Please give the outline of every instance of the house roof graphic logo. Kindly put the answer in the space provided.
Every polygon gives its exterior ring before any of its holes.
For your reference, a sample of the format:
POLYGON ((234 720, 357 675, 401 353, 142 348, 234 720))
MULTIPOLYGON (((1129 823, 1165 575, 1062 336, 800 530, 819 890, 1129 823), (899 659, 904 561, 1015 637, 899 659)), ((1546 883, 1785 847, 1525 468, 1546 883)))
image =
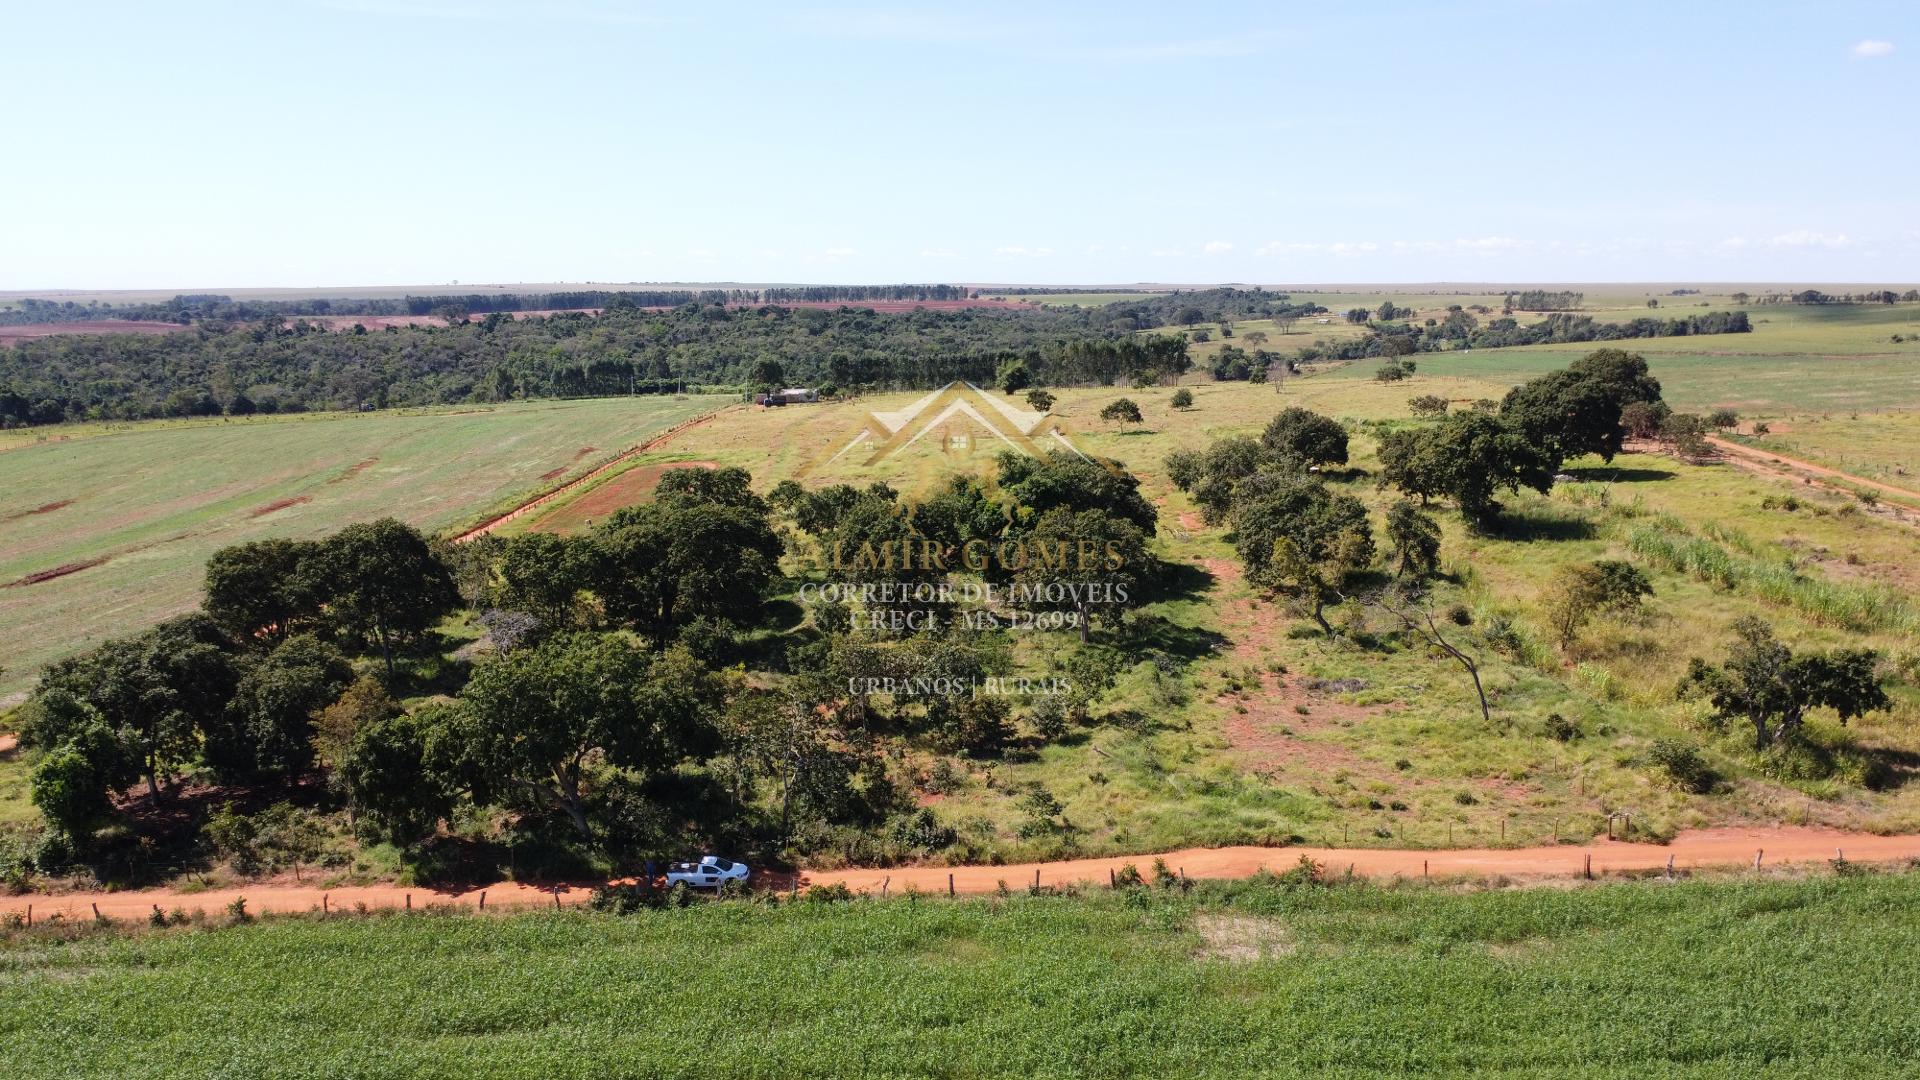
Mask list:
POLYGON ((921 398, 900 410, 871 412, 863 426, 836 452, 817 464, 831 464, 845 458, 856 458, 864 465, 872 465, 933 437, 949 450, 953 423, 968 420, 1006 447, 1031 456, 1043 456, 1047 450, 1063 449, 1086 460, 1091 460, 1072 443, 1051 414, 1015 407, 969 382, 956 381, 921 398))

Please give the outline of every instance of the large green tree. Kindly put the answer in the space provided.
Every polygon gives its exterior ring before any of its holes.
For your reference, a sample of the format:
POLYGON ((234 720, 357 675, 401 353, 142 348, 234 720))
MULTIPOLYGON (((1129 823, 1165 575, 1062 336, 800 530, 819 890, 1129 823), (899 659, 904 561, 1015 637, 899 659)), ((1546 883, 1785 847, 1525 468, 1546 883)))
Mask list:
POLYGON ((637 648, 617 634, 565 634, 532 648, 508 653, 481 664, 459 698, 457 734, 467 777, 477 801, 505 805, 531 813, 562 812, 581 836, 590 836, 590 788, 598 770, 611 767, 642 777, 666 773, 687 756, 707 753, 713 746, 712 712, 716 702, 712 677, 685 651, 677 648, 658 655, 637 648))
POLYGON ((349 525, 323 542, 319 558, 327 615, 343 636, 380 654, 391 677, 394 667, 394 650, 410 645, 456 607, 459 597, 449 570, 433 553, 423 535, 396 519, 385 518, 369 523, 349 525))

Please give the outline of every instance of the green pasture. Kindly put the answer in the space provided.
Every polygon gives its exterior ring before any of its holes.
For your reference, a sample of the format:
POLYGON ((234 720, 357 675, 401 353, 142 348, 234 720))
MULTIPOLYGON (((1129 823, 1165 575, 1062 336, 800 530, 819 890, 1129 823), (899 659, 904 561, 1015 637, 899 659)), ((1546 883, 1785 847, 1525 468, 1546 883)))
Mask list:
POLYGON ((67 439, 60 430, 38 432, 46 441, 18 441, 0 453, 0 623, 0 694, 26 689, 41 665, 196 606, 205 560, 219 547, 267 537, 319 537, 352 522, 393 515, 429 531, 456 527, 584 471, 671 425, 719 406, 719 399, 643 397, 300 417, 238 419, 170 425, 124 425, 67 439), (55 569, 101 559, 106 562, 35 584, 6 585, 55 569))

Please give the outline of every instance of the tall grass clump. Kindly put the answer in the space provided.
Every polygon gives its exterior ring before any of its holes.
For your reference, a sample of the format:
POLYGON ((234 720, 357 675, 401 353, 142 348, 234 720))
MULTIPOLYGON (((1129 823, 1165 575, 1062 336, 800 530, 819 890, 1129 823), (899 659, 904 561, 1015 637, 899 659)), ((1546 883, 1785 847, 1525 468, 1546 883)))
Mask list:
MULTIPOLYGON (((1633 553, 1675 571, 1729 590, 1740 590, 1771 603, 1794 608, 1816 623, 1861 632, 1883 631, 1909 635, 1920 633, 1920 611, 1904 595, 1883 586, 1835 582, 1805 575, 1788 562, 1736 556, 1713 539, 1691 535, 1679 521, 1664 513, 1627 529, 1627 545, 1633 553)), ((1757 554, 1759 549, 1739 533, 1709 525, 1708 532, 1757 554)))

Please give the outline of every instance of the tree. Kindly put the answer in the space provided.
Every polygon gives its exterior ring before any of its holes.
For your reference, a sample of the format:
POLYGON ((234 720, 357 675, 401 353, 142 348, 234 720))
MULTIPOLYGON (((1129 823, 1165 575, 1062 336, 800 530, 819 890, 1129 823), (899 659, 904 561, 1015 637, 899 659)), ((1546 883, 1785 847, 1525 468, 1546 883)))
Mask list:
POLYGON ((1064 451, 1055 451, 1040 459, 1007 451, 998 458, 998 484, 1002 494, 1013 503, 1012 528, 1015 533, 1054 508, 1077 510, 1099 509, 1134 524, 1144 535, 1153 536, 1158 516, 1157 509, 1139 492, 1139 479, 1110 461, 1098 462, 1064 451))
POLYGON ((1622 424, 1623 411, 1629 404, 1660 402, 1660 383, 1649 375, 1644 357, 1616 349, 1598 350, 1563 369, 1530 381, 1510 391, 1502 405, 1501 416, 1522 431, 1533 444, 1551 455, 1551 467, 1556 470, 1565 459, 1591 453, 1609 461, 1619 452, 1626 432, 1622 424))
POLYGON ((791 842, 798 820, 837 824, 871 818, 873 809, 853 784, 863 764, 859 753, 845 748, 845 735, 832 724, 837 710, 821 707, 808 698, 774 691, 752 690, 739 694, 730 702, 722 720, 723 741, 737 766, 734 800, 745 801, 744 785, 759 778, 773 782, 779 803, 777 834, 781 845, 791 842))
POLYGON ((785 380, 783 366, 779 361, 771 358, 762 358, 755 363, 750 373, 749 381, 758 386, 778 389, 784 386, 785 380))
POLYGON ((1419 579, 1431 576, 1437 572, 1442 535, 1439 525, 1410 500, 1403 499, 1396 502, 1389 508, 1386 519, 1386 531, 1391 561, 1395 563, 1397 576, 1419 579))
POLYGON ((466 774, 477 801, 503 804, 530 812, 562 811, 582 837, 592 834, 587 814, 590 782, 601 763, 643 777, 664 773, 689 754, 705 751, 712 740, 710 714, 713 703, 712 679, 683 648, 651 656, 612 634, 562 634, 535 648, 506 654, 481 664, 461 694, 456 729, 466 774))
POLYGON ((1036 412, 1045 413, 1050 412, 1057 399, 1054 395, 1043 389, 1034 388, 1027 391, 1025 399, 1029 407, 1036 412))
POLYGON ((112 794, 138 777, 137 759, 122 739, 95 715, 91 722, 78 729, 40 758, 29 776, 30 799, 48 823, 79 847, 84 847, 96 828, 112 814, 112 794))
POLYGON ((1270 421, 1261 436, 1261 444, 1296 467, 1344 464, 1348 461, 1348 434, 1336 420, 1296 406, 1291 406, 1283 410, 1270 421))
POLYGON ((591 544, 546 533, 528 533, 507 539, 502 548, 499 569, 500 585, 493 598, 496 606, 526 612, 538 620, 540 632, 574 628, 580 625, 581 593, 591 587, 594 567, 591 544))
POLYGON ((312 722, 312 744, 318 763, 328 771, 329 784, 347 795, 350 819, 357 811, 344 770, 358 734, 378 723, 399 715, 402 711, 389 695, 381 682, 373 676, 360 676, 333 702, 316 713, 312 722))
POLYGON ((1551 489, 1554 473, 1553 459, 1504 418, 1475 412, 1453 414, 1437 426, 1391 433, 1380 441, 1381 482, 1423 499, 1442 494, 1454 497, 1464 516, 1483 523, 1492 519, 1500 508, 1493 496, 1500 490, 1516 491, 1522 486, 1543 492, 1551 489))
POLYGON ((432 553, 422 534, 394 518, 384 518, 370 523, 350 525, 323 542, 318 559, 322 567, 327 615, 344 634, 378 650, 391 679, 394 670, 393 649, 408 645, 435 625, 458 604, 459 597, 448 568, 432 553))
POLYGON ((227 547, 215 552, 206 565, 204 610, 228 635, 243 646, 259 645, 270 648, 319 616, 322 598, 316 592, 314 557, 321 548, 316 542, 270 539, 227 547))
POLYGON ((1033 380, 1032 373, 1024 360, 1014 359, 1002 364, 996 373, 995 380, 997 386, 1004 393, 1011 395, 1026 389, 1032 385, 1033 380))
POLYGON ((1023 596, 1021 606, 1034 610, 1073 611, 1082 642, 1087 641, 1095 611, 1115 620, 1123 612, 1144 602, 1144 587, 1153 576, 1154 563, 1147 547, 1147 537, 1134 523, 1095 508, 1079 512, 1057 507, 1043 515, 1024 536, 1025 563, 1014 575, 1014 587, 1023 596))
POLYGON ((1324 632, 1334 633, 1323 612, 1328 603, 1338 603, 1339 591, 1350 574, 1369 565, 1375 552, 1366 506, 1353 496, 1331 491, 1324 483, 1308 477, 1268 474, 1244 486, 1236 500, 1233 523, 1236 545, 1249 581, 1265 587, 1281 589, 1301 599, 1324 632))
POLYGON ((371 712, 353 734, 338 770, 351 807, 382 838, 401 847, 414 842, 431 832, 437 821, 451 814, 454 800, 452 779, 447 772, 455 722, 450 711, 442 705, 412 715, 395 709, 371 712))
POLYGON ((1202 451, 1173 451, 1165 460, 1170 478, 1177 487, 1192 494, 1207 524, 1217 525, 1226 520, 1231 513, 1237 488, 1241 482, 1263 471, 1275 468, 1271 452, 1259 442, 1247 436, 1233 436, 1214 442, 1202 451))
POLYGON ((1172 407, 1183 410, 1191 408, 1194 401, 1194 397, 1190 389, 1183 387, 1176 390, 1171 399, 1172 407))
POLYGON ((1450 402, 1445 398, 1437 395, 1421 395, 1410 399, 1408 403, 1411 413, 1416 417, 1430 418, 1444 416, 1448 411, 1450 402))
POLYGON ((1566 565, 1558 569, 1546 592, 1547 620, 1562 651, 1571 648, 1585 624, 1602 611, 1629 615, 1638 610, 1643 599, 1653 595, 1652 585, 1637 567, 1619 560, 1600 560, 1591 563, 1566 565))
POLYGON ((1730 430, 1736 427, 1739 421, 1739 415, 1736 410, 1722 407, 1716 409, 1709 413, 1707 420, 1708 424, 1718 430, 1730 430))
POLYGON ((1736 639, 1724 664, 1714 667, 1695 657, 1681 685, 1682 696, 1705 695, 1722 721, 1746 721, 1754 730, 1757 753, 1798 737, 1807 711, 1817 707, 1833 708, 1842 722, 1892 705, 1877 675, 1878 654, 1873 650, 1848 650, 1796 656, 1773 636, 1772 628, 1754 616, 1744 616, 1733 624, 1736 639))
MULTIPOLYGON (((741 468, 719 469, 673 469, 663 475, 653 502, 620 510, 596 528, 592 538, 595 591, 611 617, 649 636, 657 648, 664 648, 682 627, 704 617, 739 624, 757 615, 784 546, 770 524, 767 503, 749 489, 750 475, 741 468)), ((814 500, 809 497, 795 516, 803 528, 807 527, 805 508, 814 500)))
POLYGON ((204 754, 224 779, 245 779, 261 774, 292 776, 306 772, 313 766, 312 717, 332 703, 353 678, 351 666, 334 647, 307 634, 287 639, 270 653, 240 662, 237 683, 220 734, 208 733, 204 754))
POLYGON ((1667 419, 1671 414, 1671 408, 1663 402, 1652 402, 1636 401, 1624 406, 1621 412, 1620 422, 1628 436, 1638 439, 1651 439, 1658 438, 1667 419))
POLYGON ((166 621, 140 635, 105 643, 93 653, 51 665, 43 675, 39 694, 43 699, 57 692, 61 700, 87 704, 123 744, 132 746, 151 797, 158 797, 167 778, 194 758, 202 731, 218 729, 234 689, 234 669, 217 626, 206 616, 198 613, 166 621))
POLYGON ((1099 417, 1104 420, 1138 424, 1143 422, 1143 416, 1137 404, 1126 398, 1119 398, 1100 409, 1099 417))

